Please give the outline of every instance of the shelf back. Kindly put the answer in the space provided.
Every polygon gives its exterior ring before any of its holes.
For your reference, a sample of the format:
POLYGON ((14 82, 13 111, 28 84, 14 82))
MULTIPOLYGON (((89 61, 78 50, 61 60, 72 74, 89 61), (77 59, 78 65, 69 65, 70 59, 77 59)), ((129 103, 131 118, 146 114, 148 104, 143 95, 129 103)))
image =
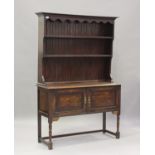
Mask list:
POLYGON ((110 70, 111 58, 71 58, 73 59, 67 58, 52 58, 48 59, 44 59, 43 64, 43 74, 46 82, 50 82, 71 81, 78 81, 91 80, 95 80, 110 81, 111 79, 110 74, 110 70))

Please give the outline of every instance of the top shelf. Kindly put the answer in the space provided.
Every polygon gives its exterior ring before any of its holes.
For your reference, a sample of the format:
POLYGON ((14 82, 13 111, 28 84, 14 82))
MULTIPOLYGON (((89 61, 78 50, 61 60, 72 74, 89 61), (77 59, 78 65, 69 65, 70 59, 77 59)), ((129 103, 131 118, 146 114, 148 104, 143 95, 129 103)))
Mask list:
POLYGON ((79 36, 65 35, 45 35, 44 38, 62 38, 75 39, 73 38, 78 39, 113 39, 113 37, 109 36, 79 36))

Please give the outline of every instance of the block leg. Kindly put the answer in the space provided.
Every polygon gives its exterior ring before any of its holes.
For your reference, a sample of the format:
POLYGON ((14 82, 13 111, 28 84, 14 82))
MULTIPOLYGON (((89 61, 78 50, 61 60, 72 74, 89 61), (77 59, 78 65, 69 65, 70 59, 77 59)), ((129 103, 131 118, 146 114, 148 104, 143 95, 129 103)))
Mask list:
POLYGON ((119 129, 120 123, 120 116, 118 112, 117 117, 117 125, 116 138, 119 139, 120 137, 120 133, 119 129))
POLYGON ((38 118, 38 125, 37 123, 38 127, 37 125, 38 131, 38 143, 41 143, 41 133, 42 119, 41 114, 39 112, 40 98, 39 100, 40 92, 38 88, 37 93, 37 101, 38 107, 37 108, 38 116, 37 120, 38 118))
POLYGON ((107 132, 106 131, 106 112, 103 112, 103 133, 107 132))
POLYGON ((103 112, 103 127, 102 131, 103 133, 107 133, 115 136, 117 140, 118 139, 120 138, 120 133, 119 129, 120 123, 120 115, 119 111, 115 111, 117 112, 113 112, 114 115, 115 113, 117 117, 117 121, 116 125, 117 123, 117 128, 116 132, 112 132, 112 131, 106 129, 106 112, 103 112))
POLYGON ((41 116, 38 112, 38 143, 42 142, 41 141, 41 116))

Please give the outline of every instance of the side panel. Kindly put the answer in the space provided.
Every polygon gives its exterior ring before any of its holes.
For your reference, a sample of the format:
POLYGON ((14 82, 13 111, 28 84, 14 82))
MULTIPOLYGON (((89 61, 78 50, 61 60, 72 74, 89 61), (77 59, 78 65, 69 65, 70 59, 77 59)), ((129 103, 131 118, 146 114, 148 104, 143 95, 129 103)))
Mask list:
POLYGON ((38 95, 39 107, 39 111, 41 111, 45 113, 48 113, 48 96, 47 91, 46 91, 43 89, 39 89, 38 91, 38 95))
POLYGON ((43 74, 43 65, 42 67, 43 63, 42 65, 43 51, 44 46, 43 48, 44 44, 43 46, 44 31, 44 16, 40 15, 38 18, 38 82, 41 82, 39 83, 43 82, 42 76, 43 74))

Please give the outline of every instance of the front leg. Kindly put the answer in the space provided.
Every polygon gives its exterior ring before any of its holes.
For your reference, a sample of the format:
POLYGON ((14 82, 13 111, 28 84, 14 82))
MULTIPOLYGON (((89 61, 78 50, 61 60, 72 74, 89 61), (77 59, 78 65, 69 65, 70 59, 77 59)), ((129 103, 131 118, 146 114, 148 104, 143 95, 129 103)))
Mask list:
POLYGON ((53 120, 53 112, 54 108, 53 110, 53 105, 55 105, 55 94, 54 94, 50 92, 48 92, 48 116, 49 130, 49 138, 48 147, 50 150, 53 149, 52 138, 52 120, 53 122, 52 118, 53 120))
POLYGON ((120 133, 119 129, 120 123, 120 115, 121 114, 117 113, 117 127, 116 138, 119 139, 120 137, 120 133))
POLYGON ((48 146, 49 150, 53 149, 52 138, 52 121, 49 120, 49 141, 48 146))
POLYGON ((103 112, 103 133, 107 132, 106 131, 106 112, 103 112))
POLYGON ((37 116, 38 122, 37 126, 38 128, 38 143, 42 142, 41 141, 41 129, 42 125, 41 122, 42 122, 41 118, 42 120, 41 115, 39 112, 40 108, 40 92, 38 88, 37 97, 37 102, 38 110, 37 108, 38 118, 37 116))
POLYGON ((38 111, 38 143, 42 142, 41 141, 41 113, 40 115, 38 111))

